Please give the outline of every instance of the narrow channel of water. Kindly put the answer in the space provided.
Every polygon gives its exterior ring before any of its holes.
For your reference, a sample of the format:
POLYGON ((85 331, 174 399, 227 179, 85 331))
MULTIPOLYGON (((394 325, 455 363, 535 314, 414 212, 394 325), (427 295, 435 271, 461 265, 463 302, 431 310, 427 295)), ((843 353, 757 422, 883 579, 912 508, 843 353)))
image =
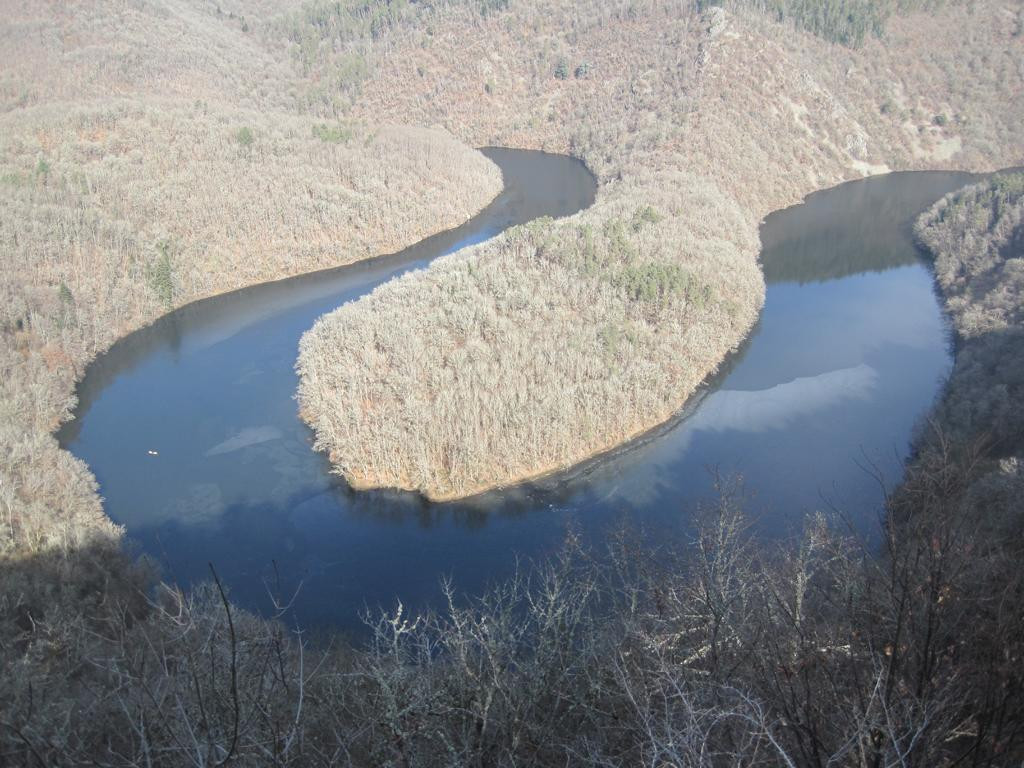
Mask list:
POLYGON ((927 268, 919 261, 910 237, 910 222, 927 205, 973 178, 961 173, 905 173, 845 184, 769 217, 762 228, 763 262, 769 286, 763 317, 743 348, 729 359, 697 405, 681 418, 633 444, 566 474, 454 504, 428 504, 415 495, 392 492, 355 493, 329 474, 324 458, 310 449, 311 433, 296 417, 294 363, 299 338, 319 315, 406 270, 539 215, 568 215, 592 203, 595 183, 582 165, 567 158, 524 151, 486 150, 503 169, 507 190, 486 210, 460 229, 431 238, 397 255, 199 301, 122 340, 91 366, 81 386, 77 417, 60 433, 62 444, 89 464, 99 481, 107 512, 140 548, 164 566, 165 577, 183 585, 208 576, 211 561, 239 604, 269 613, 271 591, 289 595, 300 585, 293 618, 302 625, 356 629, 361 608, 401 600, 414 606, 437 598, 440 577, 450 576, 469 593, 509 573, 518 557, 535 557, 558 548, 568 524, 596 539, 624 518, 665 536, 683 536, 695 503, 711 495, 713 471, 743 474, 758 527, 766 535, 789 533, 811 510, 830 509, 859 531, 869 532, 880 511, 881 489, 873 474, 895 483, 915 425, 931 404, 951 364, 947 334, 927 268))

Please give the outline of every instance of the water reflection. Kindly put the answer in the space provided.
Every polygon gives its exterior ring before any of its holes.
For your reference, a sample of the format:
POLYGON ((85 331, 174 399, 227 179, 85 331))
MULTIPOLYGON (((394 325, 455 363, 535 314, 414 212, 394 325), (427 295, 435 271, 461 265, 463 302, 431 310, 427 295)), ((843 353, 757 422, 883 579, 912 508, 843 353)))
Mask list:
POLYGON ((802 377, 762 390, 719 390, 709 396, 687 425, 687 432, 708 431, 721 432, 729 430, 755 432, 785 428, 799 417, 806 417, 839 405, 848 400, 867 400, 875 389, 879 378, 879 373, 865 363, 856 366, 832 371, 809 377, 802 377))
POLYGON ((769 225, 762 229, 762 243, 766 256, 763 260, 765 277, 768 283, 789 282, 806 283, 840 278, 869 271, 880 271, 914 264, 917 257, 910 237, 914 214, 922 211, 936 200, 935 189, 950 191, 970 182, 975 176, 957 172, 928 172, 928 182, 922 183, 919 173, 896 173, 885 176, 883 184, 873 180, 843 185, 843 194, 814 194, 804 204, 787 210, 784 215, 774 214, 769 225))
POLYGON ((829 504, 846 509, 862 526, 876 514, 881 491, 857 464, 868 461, 895 481, 915 422, 930 404, 950 364, 946 334, 927 271, 916 259, 907 224, 927 204, 969 180, 965 174, 900 174, 850 184, 812 196, 805 204, 770 216, 762 230, 764 267, 770 283, 764 312, 752 336, 727 362, 685 414, 632 444, 568 472, 458 503, 432 504, 415 495, 385 491, 355 493, 331 474, 323 456, 311 450, 312 433, 296 418, 294 361, 300 334, 322 313, 441 253, 539 215, 564 215, 591 204, 594 182, 580 165, 563 157, 494 149, 508 187, 494 205, 466 226, 382 260, 255 288, 187 306, 119 343, 92 367, 81 388, 78 419, 66 427, 61 439, 96 471, 109 514, 181 584, 204 578, 212 561, 241 604, 269 612, 268 584, 284 594, 301 587, 294 609, 301 624, 353 627, 360 607, 392 602, 396 595, 414 606, 437 598, 439 577, 449 575, 470 592, 508 574, 518 556, 538 556, 558 546, 569 523, 596 540, 623 518, 637 521, 660 536, 680 536, 694 502, 710 493, 709 466, 742 473, 756 493, 760 528, 769 535, 790 529, 805 511, 829 504))

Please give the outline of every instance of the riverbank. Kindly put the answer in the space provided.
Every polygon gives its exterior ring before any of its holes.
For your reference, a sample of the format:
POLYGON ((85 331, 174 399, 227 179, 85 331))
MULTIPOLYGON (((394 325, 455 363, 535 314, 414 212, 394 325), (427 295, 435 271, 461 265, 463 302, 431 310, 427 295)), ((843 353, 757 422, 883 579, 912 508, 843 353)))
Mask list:
POLYGON ((951 167, 980 171, 1017 162, 1024 150, 1012 126, 1022 117, 1019 101, 1011 95, 1024 76, 1014 64, 1022 46, 997 3, 968 11, 956 5, 891 21, 885 40, 870 40, 856 51, 774 23, 743 8, 682 15, 643 5, 626 17, 597 15, 575 25, 573 9, 555 4, 543 18, 523 7, 473 25, 486 50, 516 51, 501 59, 437 42, 464 36, 467 17, 454 12, 426 38, 411 31, 366 87, 359 111, 401 110, 475 139, 572 152, 586 160, 601 182, 596 206, 571 222, 544 224, 438 263, 326 316, 304 339, 298 362, 302 415, 317 432, 317 445, 354 488, 398 487, 436 499, 459 498, 579 463, 669 419, 747 333, 764 297, 756 262, 758 219, 838 180, 886 170, 951 167), (574 29, 554 45, 516 30, 574 29), (960 33, 966 26, 979 32, 974 42, 960 33), (972 64, 982 56, 996 58, 983 67, 972 64), (419 97, 423 88, 436 90, 429 101, 419 97))
POLYGON ((571 465, 647 430, 651 416, 663 422, 748 332, 763 301, 764 285, 756 264, 756 238, 750 238, 743 213, 689 176, 662 174, 641 185, 624 182, 603 193, 593 207, 565 221, 528 224, 469 251, 441 259, 425 272, 404 276, 320 321, 300 342, 300 407, 317 429, 317 446, 327 450, 355 487, 384 486, 420 490, 433 499, 452 498, 571 465))
MULTIPOLYGON (((585 762, 624 766, 670 760, 696 764, 708 752, 748 765, 911 762, 939 766, 969 760, 991 768, 1018 760, 1022 749, 1019 660, 1024 586, 1019 569, 1021 521, 1019 462, 1000 461, 1014 475, 978 484, 986 466, 966 433, 909 464, 905 483, 892 496, 881 556, 865 556, 863 542, 846 537, 822 515, 809 515, 802 537, 772 545, 752 538, 739 487, 722 479, 719 499, 694 513, 693 541, 679 552, 651 551, 624 533, 610 537, 607 551, 585 552, 571 535, 561 555, 469 600, 455 595, 435 613, 412 616, 402 606, 370 615, 371 641, 357 646, 333 639, 319 646, 283 624, 250 616, 225 601, 217 583, 188 594, 167 586, 145 595, 143 582, 111 569, 122 561, 94 548, 74 551, 76 610, 4 613, 23 649, 0 680, 10 713, 5 753, 27 760, 126 755, 138 762, 158 750, 173 765, 194 752, 260 764, 332 765, 343 752, 354 765, 473 763, 563 765, 585 754, 585 762)), ((984 185, 941 204, 936 241, 954 245, 938 262, 951 272, 973 275, 948 296, 992 294, 998 308, 1010 305, 989 274, 1018 268, 1005 246, 1019 247, 1023 198, 988 194, 984 185)), ((42 554, 0 563, 5 585, 46 582, 54 575, 42 554)), ((999 313, 1019 334, 1020 291, 1012 291, 1016 315, 999 313)))
MULTIPOLYGON (((917 220, 914 234, 934 258, 936 280, 955 335, 956 362, 934 417, 945 438, 960 444, 978 444, 985 457, 1011 475, 1017 475, 1024 445, 1024 415, 1020 406, 1024 393, 1024 335, 1024 173, 1005 173, 945 197, 917 220)), ((924 454, 938 449, 939 436, 925 437, 920 448, 924 454)))
MULTIPOLYGON (((65 321, 88 309, 69 286, 43 282, 32 314, 4 330, 0 400, 5 465, 0 470, 5 549, 0 560, 0 639, 1 761, 20 763, 200 764, 233 760, 255 764, 521 764, 699 762, 709 744, 724 761, 745 745, 752 763, 779 763, 778 749, 805 764, 845 761, 939 764, 966 757, 983 766, 1019 760, 1020 553, 1006 547, 1022 540, 1013 518, 982 540, 969 524, 975 509, 1019 509, 1019 485, 978 486, 949 470, 948 453, 908 478, 924 513, 887 542, 900 557, 873 568, 856 545, 841 546, 818 525, 777 557, 747 540, 731 497, 699 527, 697 554, 676 569, 643 568, 644 557, 624 547, 608 591, 574 559, 528 585, 515 582, 470 607, 453 605, 443 618, 413 619, 401 610, 381 620, 375 643, 314 648, 284 625, 240 612, 213 584, 190 593, 152 584, 103 512, 92 475, 48 437, 78 374, 60 346, 80 333, 65 321), (33 343, 34 318, 52 318, 50 344, 33 343), (601 611, 621 597, 621 612, 601 611)), ((256 119, 238 125, 233 110, 286 111, 301 100, 294 88, 355 103, 346 119, 309 113, 308 136, 332 145, 361 114, 451 115, 449 129, 463 140, 475 131, 516 142, 568 147, 589 160, 607 188, 622 170, 605 148, 643 154, 669 142, 707 178, 730 179, 752 228, 756 212, 865 168, 944 166, 983 168, 1019 162, 1019 44, 1012 10, 986 1, 892 21, 889 38, 851 54, 749 14, 702 48, 687 15, 647 6, 537 9, 486 4, 484 17, 432 16, 421 28, 379 36, 380 67, 367 73, 360 98, 338 75, 361 70, 328 23, 321 41, 293 34, 298 53, 330 51, 334 71, 309 56, 316 78, 301 75, 303 60, 270 56, 250 32, 265 4, 114 3, 116 14, 99 25, 104 3, 61 6, 54 24, 28 22, 3 38, 12 53, 0 84, 5 109, 35 108, 49 93, 132 96, 163 86, 184 107, 227 93, 228 122, 213 121, 217 152, 241 152, 266 140, 256 119), (695 83, 693 102, 648 84, 700 71, 717 73, 695 83), (572 119, 581 102, 600 119, 587 126, 572 119), (619 101, 629 107, 627 125, 613 122, 619 101), (853 119, 842 95, 854 95, 862 107, 853 119), (774 98, 789 88, 801 95, 794 105, 774 98), (830 138, 789 145, 793 133, 830 138), (879 145, 860 143, 862 119, 879 145), (528 50, 538 57, 501 56, 502 50, 528 50)), ((44 194, 57 177, 46 154, 4 177, 44 194)), ((52 7, 10 2, 4 19, 51 13, 52 7)), ((84 256, 56 237, 50 255, 65 261, 84 256)), ((151 278, 163 286, 162 249, 153 248, 151 278)), ((162 311, 152 285, 136 291, 162 311)), ((26 305, 21 286, 4 308, 26 305)), ((111 150, 130 159, 134 139, 111 150)), ((308 15, 340 7, 313 4, 308 15)))
POLYGON ((343 130, 309 118, 208 104, 198 108, 175 100, 135 100, 34 105, 0 114, 0 201, 7 215, 0 222, 0 242, 10 258, 0 274, 0 356, 2 360, 0 462, 9 494, 0 550, 10 553, 58 547, 95 536, 120 537, 103 512, 89 470, 59 448, 51 433, 73 412, 75 386, 89 362, 118 339, 171 310, 207 296, 394 251, 467 221, 497 195, 503 186, 498 167, 442 130, 349 124, 343 130))
MULTIPOLYGON (((248 25, 267 24, 281 9, 249 7, 249 19, 207 4, 165 3, 134 5, 101 2, 72 8, 3 3, 0 37, 0 240, 4 256, 0 285, 0 567, 4 589, 0 604, 0 648, 5 658, 0 681, 6 712, 43 718, 47 741, 60 741, 58 722, 73 708, 87 720, 88 695, 69 682, 83 662, 68 649, 84 647, 114 605, 139 618, 147 614, 156 570, 123 545, 123 530, 107 517, 92 470, 60 448, 53 434, 75 406, 75 385, 90 361, 126 334, 179 307, 206 296, 393 251, 468 220, 501 191, 502 178, 494 164, 441 129, 368 124, 294 109, 294 88, 302 81, 286 51, 249 33, 248 25)), ((1 763, 10 758, 11 723, 3 719, 1 763)))

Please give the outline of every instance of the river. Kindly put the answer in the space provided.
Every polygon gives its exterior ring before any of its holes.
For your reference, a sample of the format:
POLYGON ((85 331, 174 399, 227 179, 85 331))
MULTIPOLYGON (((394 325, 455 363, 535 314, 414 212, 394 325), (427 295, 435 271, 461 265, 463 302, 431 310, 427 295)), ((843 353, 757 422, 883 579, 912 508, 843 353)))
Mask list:
POLYGON ((188 305, 118 342, 90 366, 80 386, 77 415, 59 433, 62 445, 87 462, 98 479, 108 516, 126 528, 130 542, 161 565, 164 578, 185 586, 208 577, 211 562, 237 603, 264 614, 273 612, 272 596, 293 601, 290 620, 300 625, 358 631, 364 607, 427 604, 438 599, 440 578, 450 575, 460 590, 472 594, 510 573, 518 558, 538 558, 558 548, 569 525, 594 544, 623 521, 662 541, 685 540, 695 505, 712 498, 714 476, 743 477, 747 505, 759 536, 784 536, 799 529, 808 512, 823 511, 847 530, 870 541, 882 511, 883 487, 898 482, 914 429, 933 402, 952 364, 949 337, 928 270, 911 242, 911 220, 930 203, 976 177, 952 172, 900 173, 844 184, 768 217, 762 227, 762 261, 768 286, 763 315, 748 339, 678 418, 614 452, 539 481, 454 503, 432 504, 413 494, 386 491, 354 492, 330 472, 324 457, 311 449, 312 433, 296 416, 294 365, 299 338, 318 316, 407 270, 423 268, 430 260, 542 215, 567 216, 593 203, 595 180, 579 162, 561 156, 516 150, 487 149, 504 173, 506 189, 487 209, 459 229, 429 238, 398 254, 218 296, 188 305))

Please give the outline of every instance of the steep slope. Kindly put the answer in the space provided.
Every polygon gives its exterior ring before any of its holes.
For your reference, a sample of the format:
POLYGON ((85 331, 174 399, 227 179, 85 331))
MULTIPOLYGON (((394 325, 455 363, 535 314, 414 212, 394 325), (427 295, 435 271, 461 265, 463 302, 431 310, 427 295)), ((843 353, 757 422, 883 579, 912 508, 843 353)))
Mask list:
POLYGON ((74 383, 89 361, 115 340, 173 308, 204 296, 398 250, 428 235, 463 223, 501 191, 501 174, 493 163, 442 130, 313 115, 299 108, 308 80, 294 59, 285 28, 302 3, 86 0, 68 3, 0 2, 0 391, 0 460, 6 516, 0 543, 3 556, 54 548, 60 552, 97 536, 116 542, 121 534, 105 519, 90 471, 58 447, 51 433, 74 405, 74 383))
POLYGON ((986 169, 1024 157, 1018 125, 1024 116, 1024 40, 1016 31, 1014 10, 995 2, 951 6, 892 20, 886 37, 853 49, 771 21, 750 9, 693 11, 654 4, 586 6, 551 1, 542 7, 515 7, 482 19, 456 8, 427 31, 405 31, 402 43, 366 84, 355 114, 403 114, 442 124, 474 141, 504 143, 577 153, 594 169, 602 183, 595 208, 570 222, 541 225, 437 264, 325 317, 301 344, 299 402, 338 471, 354 486, 398 486, 441 499, 462 496, 577 463, 663 421, 679 408, 751 326, 764 294, 757 266, 757 221, 767 213, 842 179, 890 169, 940 167, 986 169), (646 227, 644 210, 658 221, 646 227))

